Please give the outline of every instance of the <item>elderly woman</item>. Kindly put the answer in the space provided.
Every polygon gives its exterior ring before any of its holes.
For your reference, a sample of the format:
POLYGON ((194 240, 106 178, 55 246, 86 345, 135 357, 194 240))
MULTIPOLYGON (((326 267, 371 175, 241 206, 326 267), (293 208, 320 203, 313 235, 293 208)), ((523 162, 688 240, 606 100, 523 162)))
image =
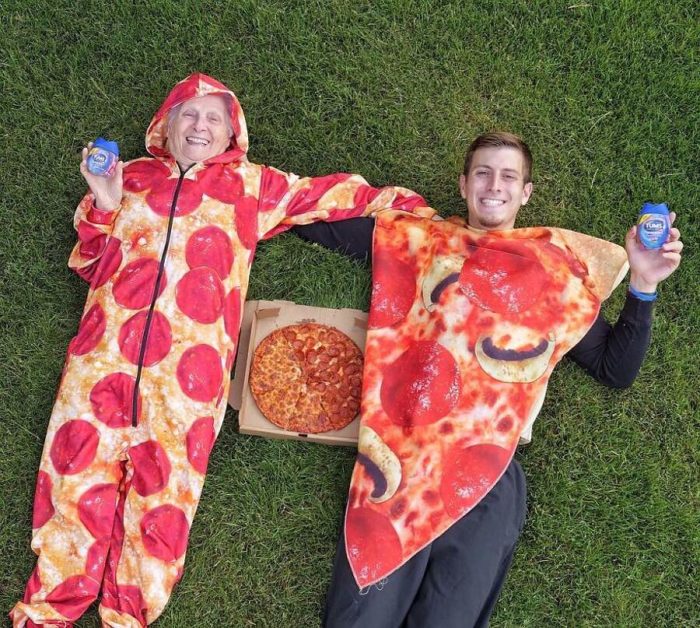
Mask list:
POLYGON ((79 206, 74 220, 79 238, 68 264, 91 284, 78 334, 71 341, 42 456, 34 503, 32 547, 39 559, 22 599, 10 613, 15 627, 49 624, 72 625, 103 589, 99 612, 105 626, 136 627, 152 623, 161 613, 175 584, 182 576, 188 535, 203 485, 209 455, 222 423, 249 273, 257 242, 297 224, 367 215, 389 208, 413 209, 423 199, 399 188, 372 189, 360 176, 342 174, 304 179, 247 161, 248 140, 243 114, 235 95, 217 80, 196 73, 175 86, 153 119, 145 136, 149 157, 118 165, 113 177, 98 177, 87 172, 84 149, 81 170, 91 189, 79 206))

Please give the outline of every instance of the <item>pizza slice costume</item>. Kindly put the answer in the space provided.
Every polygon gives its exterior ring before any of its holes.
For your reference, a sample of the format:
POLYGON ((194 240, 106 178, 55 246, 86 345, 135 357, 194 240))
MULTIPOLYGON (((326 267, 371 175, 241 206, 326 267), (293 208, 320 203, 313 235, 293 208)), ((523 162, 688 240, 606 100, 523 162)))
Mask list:
POLYGON ((10 612, 14 627, 31 627, 43 624, 70 626, 102 592, 100 609, 103 625, 124 628, 148 625, 160 615, 174 586, 182 576, 188 535, 201 493, 209 456, 224 416, 243 303, 256 243, 296 224, 366 215, 388 208, 410 210, 424 201, 403 188, 372 189, 359 175, 339 174, 316 178, 301 178, 247 161, 248 138, 243 113, 234 94, 217 80, 195 73, 173 88, 148 127, 145 146, 152 157, 134 160, 124 167, 124 192, 120 208, 109 213, 95 208, 92 193, 83 198, 74 217, 79 238, 68 264, 91 284, 79 329, 69 348, 41 459, 34 502, 32 548, 39 558, 21 601, 10 612), (233 137, 227 152, 182 171, 166 149, 167 113, 175 106, 192 98, 211 94, 223 95, 230 105, 233 137))
POLYGON ((519 441, 528 440, 532 426, 543 402, 549 378, 557 362, 584 336, 597 317, 600 305, 627 272, 627 258, 623 247, 573 232, 554 228, 529 228, 489 233, 472 229, 460 219, 443 220, 422 208, 422 216, 390 211, 376 218, 373 248, 373 288, 366 346, 358 457, 351 480, 345 523, 345 544, 350 567, 358 585, 364 587, 380 582, 463 517, 491 490, 508 466, 519 441))

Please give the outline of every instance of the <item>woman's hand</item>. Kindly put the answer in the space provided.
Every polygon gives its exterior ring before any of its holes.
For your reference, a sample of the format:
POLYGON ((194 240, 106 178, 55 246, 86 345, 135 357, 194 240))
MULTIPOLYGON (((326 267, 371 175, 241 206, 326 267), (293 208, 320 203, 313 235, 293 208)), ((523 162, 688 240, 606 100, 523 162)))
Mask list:
POLYGON ((123 192, 123 162, 119 160, 114 171, 110 176, 100 176, 90 173, 87 167, 87 158, 89 151, 92 147, 92 143, 88 143, 87 147, 83 148, 82 153, 82 160, 80 166, 80 171, 88 184, 90 189, 95 197, 95 207, 100 210, 105 211, 111 211, 115 210, 120 206, 123 192))

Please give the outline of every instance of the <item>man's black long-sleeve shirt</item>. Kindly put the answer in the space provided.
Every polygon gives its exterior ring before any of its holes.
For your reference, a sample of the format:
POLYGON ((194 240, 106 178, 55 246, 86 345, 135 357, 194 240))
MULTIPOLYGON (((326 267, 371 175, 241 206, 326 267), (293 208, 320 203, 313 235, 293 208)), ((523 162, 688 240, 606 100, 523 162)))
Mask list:
MULTIPOLYGON (((638 374, 650 341, 653 303, 639 300, 628 293, 625 304, 614 326, 610 325, 600 313, 590 329, 577 345, 568 352, 567 356, 583 368, 598 381, 610 387, 623 388, 630 386, 638 374)), ((293 231, 302 238, 358 260, 366 260, 371 264, 372 242, 374 218, 357 218, 336 222, 318 222, 314 224, 294 227, 293 231)))

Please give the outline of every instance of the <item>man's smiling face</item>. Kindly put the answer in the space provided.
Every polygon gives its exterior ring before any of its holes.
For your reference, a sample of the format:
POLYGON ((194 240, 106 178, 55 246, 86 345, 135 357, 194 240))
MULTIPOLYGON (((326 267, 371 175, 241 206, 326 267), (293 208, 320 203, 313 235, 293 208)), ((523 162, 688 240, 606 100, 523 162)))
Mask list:
POLYGON ((532 192, 532 182, 525 183, 525 161, 523 155, 518 149, 509 147, 481 147, 474 152, 468 174, 460 176, 460 191, 467 204, 469 225, 477 229, 492 230, 503 230, 513 228, 518 210, 527 203, 532 192))
POLYGON ((225 152, 229 145, 232 133, 229 121, 229 114, 224 99, 217 95, 208 95, 188 100, 171 112, 168 127, 167 147, 170 153, 182 167, 188 167, 194 163, 204 161, 225 152))

